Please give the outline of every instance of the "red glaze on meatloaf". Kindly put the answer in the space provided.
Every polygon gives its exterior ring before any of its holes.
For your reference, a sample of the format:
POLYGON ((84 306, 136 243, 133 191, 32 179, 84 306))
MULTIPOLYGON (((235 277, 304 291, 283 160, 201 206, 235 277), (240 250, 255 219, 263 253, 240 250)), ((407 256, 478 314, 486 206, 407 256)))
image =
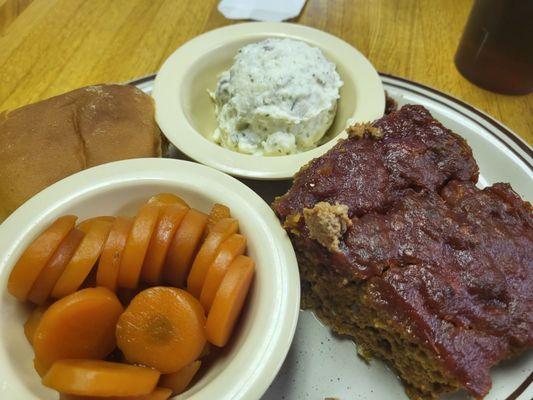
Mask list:
MULTIPOLYGON (((533 212, 530 204, 524 201, 506 184, 498 184, 481 190, 476 187, 478 169, 469 147, 461 137, 442 126, 422 106, 405 106, 369 126, 353 128, 351 137, 308 165, 298 173, 289 192, 275 201, 273 208, 288 231, 300 260, 310 260, 322 268, 327 279, 342 277, 340 286, 360 285, 366 307, 371 307, 377 315, 386 316, 386 323, 397 325, 433 356, 451 382, 450 388, 464 387, 477 398, 486 395, 491 385, 489 369, 502 360, 533 347, 533 212), (310 217, 316 208, 325 209, 324 204, 344 206, 349 220, 341 225, 330 222, 318 227, 310 217), (319 229, 336 234, 337 246, 329 249, 317 233, 319 229)), ((416 386, 405 373, 400 373, 407 383, 416 386)), ((302 285, 312 291, 313 282, 302 285)), ((419 393, 432 390, 414 387, 419 393)), ((340 215, 329 212, 333 220, 340 215)), ((330 301, 319 296, 318 301, 330 301)), ((353 330, 365 328, 354 325, 353 330)))

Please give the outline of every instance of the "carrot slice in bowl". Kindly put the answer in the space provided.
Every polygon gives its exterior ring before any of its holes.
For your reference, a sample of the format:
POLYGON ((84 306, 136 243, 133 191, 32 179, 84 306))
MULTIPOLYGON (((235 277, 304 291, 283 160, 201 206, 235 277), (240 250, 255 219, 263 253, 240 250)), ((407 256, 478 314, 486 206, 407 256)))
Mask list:
POLYGON ((169 373, 177 371, 198 358, 203 349, 206 342, 204 329, 205 321, 204 311, 198 301, 189 293, 180 289, 169 287, 152 287, 141 292, 133 299, 118 321, 116 330, 117 344, 119 348, 130 363, 138 363, 152 367, 163 373, 169 373))
POLYGON ((77 228, 85 233, 87 233, 89 230, 92 224, 97 221, 102 221, 110 223, 114 223, 115 217, 111 216, 98 216, 96 217, 89 218, 84 220, 78 224, 77 228))
POLYGON ((163 387, 171 389, 173 394, 177 395, 183 393, 187 388, 192 380, 199 369, 201 365, 201 361, 196 360, 174 373, 162 375, 159 384, 163 387))
POLYGON ((212 207, 210 212, 208 216, 207 227, 207 232, 209 233, 216 223, 222 219, 227 218, 231 218, 231 213, 229 207, 218 203, 215 203, 212 207))
POLYGON ((145 395, 133 396, 113 396, 109 397, 95 396, 80 396, 61 393, 59 400, 165 400, 169 399, 173 392, 169 388, 157 387, 150 393, 145 395))
POLYGON ((144 261, 141 274, 141 280, 150 284, 155 284, 160 283, 163 266, 168 249, 175 234, 187 212, 188 208, 178 203, 162 206, 160 216, 148 247, 144 261))
POLYGON ((49 368, 45 366, 36 358, 34 358, 33 363, 34 368, 37 373, 40 377, 43 377, 48 372, 49 368))
POLYGON ((189 209, 178 229, 173 239, 168 251, 163 272, 163 277, 165 281, 177 287, 181 287, 185 286, 193 258, 200 243, 207 221, 207 215, 195 209, 189 209))
POLYGON ((72 359, 56 361, 41 381, 44 385, 63 393, 85 396, 107 397, 114 396, 134 396, 147 395, 154 390, 160 376, 159 372, 150 368, 98 360, 72 359))
POLYGON ((44 313, 38 325, 33 338, 33 343, 36 357, 44 367, 48 368, 57 360, 73 358, 92 358, 96 359, 103 358, 115 348, 115 328, 117 320, 123 311, 123 307, 114 293, 105 288, 100 287, 80 290, 53 303, 44 313))
POLYGON ((59 217, 55 222, 54 222, 29 245, 23 253, 11 271, 8 281, 8 291, 14 296, 20 300, 25 301, 34 283, 50 258, 70 231, 74 227, 77 217, 70 215, 59 217))
POLYGON ((211 264, 206 275, 200 296, 200 301, 205 310, 209 311, 218 289, 232 261, 239 255, 245 254, 246 246, 246 238, 239 234, 233 234, 220 245, 219 250, 215 258, 211 264))
POLYGON ((98 286, 106 287, 112 291, 116 291, 120 266, 127 239, 133 223, 132 219, 124 217, 116 217, 116 218, 111 226, 109 234, 102 250, 97 270, 96 282, 98 286))
POLYGON ((160 213, 160 205, 156 203, 147 203, 141 207, 134 221, 129 235, 126 244, 122 257, 118 278, 118 287, 133 288, 137 287, 144 259, 155 227, 160 213))
POLYGON ((36 304, 40 305, 47 301, 55 285, 71 260, 85 235, 81 230, 74 228, 68 234, 56 250, 39 275, 31 289, 28 296, 28 300, 36 304))
POLYGON ((45 312, 46 308, 45 306, 39 306, 34 309, 31 313, 24 325, 24 332, 27 339, 33 345, 33 339, 37 328, 39 324, 44 312, 45 312))
POLYGON ((238 232, 239 227, 238 220, 231 218, 223 218, 214 225, 204 241, 193 262, 187 281, 187 290, 199 299, 204 280, 208 270, 218 251, 220 244, 230 236, 238 232))
POLYGON ((109 222, 101 221, 95 221, 90 225, 89 230, 82 240, 72 258, 67 265, 65 269, 57 281, 51 293, 52 297, 57 298, 61 298, 78 290, 91 271, 101 253, 104 244, 108 236, 111 225, 109 222))
POLYGON ((189 208, 189 205, 180 197, 174 194, 168 193, 159 193, 159 194, 152 196, 148 201, 148 203, 155 203, 163 205, 174 204, 180 204, 188 208, 189 208))
POLYGON ((217 292, 207 318, 206 327, 206 334, 209 342, 217 346, 221 347, 226 345, 230 337, 242 309, 254 275, 254 261, 248 257, 240 255, 236 257, 229 267, 227 272, 224 277, 217 292))

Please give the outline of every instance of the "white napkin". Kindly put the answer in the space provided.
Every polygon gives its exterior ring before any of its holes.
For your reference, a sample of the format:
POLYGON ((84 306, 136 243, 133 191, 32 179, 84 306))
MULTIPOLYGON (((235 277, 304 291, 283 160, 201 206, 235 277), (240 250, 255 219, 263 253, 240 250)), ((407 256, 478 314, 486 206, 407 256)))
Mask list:
POLYGON ((249 19, 261 21, 279 22, 288 19, 293 18, 299 15, 306 0, 222 0, 219 4, 218 9, 227 19, 249 19))

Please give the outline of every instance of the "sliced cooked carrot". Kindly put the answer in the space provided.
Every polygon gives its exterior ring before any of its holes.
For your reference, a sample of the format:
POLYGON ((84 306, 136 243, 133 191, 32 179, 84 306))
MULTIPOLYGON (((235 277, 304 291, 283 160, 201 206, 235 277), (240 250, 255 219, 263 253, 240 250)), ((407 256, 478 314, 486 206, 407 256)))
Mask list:
POLYGON ((161 193, 156 195, 155 195, 149 199, 148 203, 170 204, 180 204, 189 208, 189 205, 180 197, 174 194, 168 193, 161 193))
POLYGON ((35 371, 37 372, 40 377, 43 377, 47 373, 49 368, 45 367, 37 358, 34 358, 33 363, 35 371))
POLYGON ((215 203, 212 207, 208 217, 207 226, 207 230, 209 233, 217 222, 224 218, 231 218, 231 215, 229 207, 218 203, 215 203))
POLYGON ((61 243, 40 273, 37 279, 31 289, 28 296, 28 300, 36 304, 43 304, 49 297, 55 285, 66 268, 75 253, 85 234, 80 229, 73 228, 61 243))
POLYGON ((200 301, 206 311, 209 311, 218 289, 227 271, 229 266, 236 257, 243 254, 246 248, 246 238, 239 234, 233 234, 220 245, 219 250, 209 268, 204 281, 200 296, 200 301))
POLYGON ((187 212, 188 208, 179 203, 162 205, 160 216, 148 247, 144 261, 141 274, 141 279, 145 282, 152 284, 160 283, 162 270, 167 252, 173 238, 176 232, 187 212))
MULTIPOLYGON (((149 394, 144 397, 137 399, 130 399, 133 400, 165 400, 169 399, 172 394, 172 392, 169 388, 157 387, 153 392, 149 394)), ((122 400, 131 400, 129 399, 119 399, 122 400)))
POLYGON ((223 218, 216 223, 212 228, 210 232, 207 236, 193 262, 187 281, 187 290, 196 297, 199 298, 204 281, 208 270, 217 253, 220 244, 231 235, 237 233, 239 225, 237 220, 232 218, 223 218))
POLYGON ((33 344, 33 340, 35 332, 44 312, 47 308, 43 306, 41 306, 34 309, 27 320, 24 325, 24 332, 26 337, 31 344, 33 344))
POLYGON ((209 341, 217 346, 221 347, 226 345, 230 337, 236 322, 241 312, 254 275, 254 261, 248 257, 240 255, 236 257, 229 267, 221 283, 209 312, 206 324, 206 334, 209 341))
POLYGON ((174 237, 168 251, 163 272, 163 277, 165 281, 175 286, 180 287, 184 286, 191 266, 192 260, 199 245, 204 231, 207 220, 207 215, 195 209, 190 209, 185 216, 174 237))
POLYGON ((122 306, 114 293, 105 288, 100 287, 80 290, 53 303, 44 313, 34 335, 33 343, 36 357, 44 367, 48 367, 57 360, 73 358, 103 358, 113 350, 116 342, 114 334, 116 323, 123 310, 122 306))
POLYGON ((8 281, 8 291, 20 300, 25 301, 33 285, 41 271, 60 244, 74 226, 77 218, 76 216, 68 215, 59 218, 53 223, 30 244, 23 253, 11 271, 8 281))
POLYGON ((157 387, 150 393, 145 395, 133 396, 113 396, 109 397, 93 396, 82 396, 72 395, 61 393, 60 396, 60 400, 167 400, 171 396, 172 392, 169 388, 157 387))
POLYGON ((66 266, 64 271, 56 282, 51 294, 55 298, 61 298, 74 292, 81 286, 91 271, 101 253, 104 244, 108 236, 111 224, 104 221, 94 221, 90 226, 88 231, 79 245, 72 258, 66 266))
POLYGON ((184 290, 168 287, 153 287, 143 291, 136 296, 119 319, 116 330, 117 344, 129 363, 138 363, 152 367, 163 373, 169 373, 177 371, 196 359, 201 352, 206 342, 204 330, 205 318, 204 312, 199 302, 194 297, 184 290))
POLYGON ((180 394, 186 390, 192 380, 199 369, 201 365, 201 361, 197 360, 184 367, 180 370, 174 373, 162 375, 159 384, 163 387, 171 389, 175 395, 180 394))
POLYGON ((42 380, 43 384, 62 393, 86 396, 97 396, 101 397, 118 396, 136 396, 149 394, 153 391, 158 381, 160 373, 150 368, 98 360, 70 359, 68 360, 61 360, 54 363, 42 380))
POLYGON ((128 288, 135 288, 138 284, 142 266, 150 240, 156 224, 160 211, 160 205, 156 203, 147 203, 141 207, 135 219, 126 243, 126 246, 123 253, 118 278, 118 286, 128 288))
POLYGON ((114 223, 115 217, 111 216, 96 216, 98 217, 89 218, 79 223, 77 227, 79 229, 85 233, 87 233, 91 225, 96 221, 102 221, 110 223, 114 223))
POLYGON ((117 217, 111 226, 110 232, 106 241, 103 247, 98 266, 96 280, 98 286, 106 287, 112 291, 116 291, 118 277, 122 256, 131 227, 133 223, 132 219, 123 217, 117 217))

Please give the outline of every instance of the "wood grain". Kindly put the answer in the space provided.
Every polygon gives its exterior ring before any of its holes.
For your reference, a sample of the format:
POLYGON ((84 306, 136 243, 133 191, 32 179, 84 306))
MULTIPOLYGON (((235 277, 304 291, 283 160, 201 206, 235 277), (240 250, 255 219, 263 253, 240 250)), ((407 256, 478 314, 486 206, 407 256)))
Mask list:
MULTIPOLYGON (((13 108, 85 85, 104 82, 121 82, 156 72, 167 56, 188 40, 205 31, 233 23, 224 18, 217 10, 218 0, 185 1, 179 0, 0 0, 0 110, 13 108)), ((462 77, 453 65, 453 57, 473 0, 308 0, 302 14, 293 21, 327 31, 345 40, 360 50, 379 71, 403 77, 437 88, 469 103, 497 118, 516 132, 529 143, 533 144, 533 94, 525 96, 506 96, 480 89, 462 77)))
POLYGON ((0 37, 11 24, 33 0, 0 0, 0 37))

